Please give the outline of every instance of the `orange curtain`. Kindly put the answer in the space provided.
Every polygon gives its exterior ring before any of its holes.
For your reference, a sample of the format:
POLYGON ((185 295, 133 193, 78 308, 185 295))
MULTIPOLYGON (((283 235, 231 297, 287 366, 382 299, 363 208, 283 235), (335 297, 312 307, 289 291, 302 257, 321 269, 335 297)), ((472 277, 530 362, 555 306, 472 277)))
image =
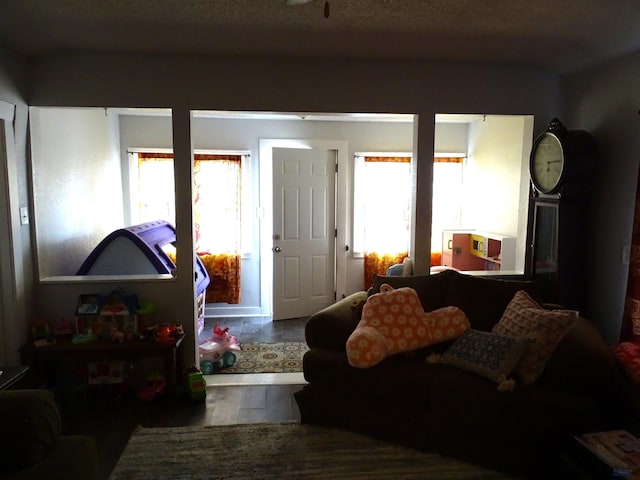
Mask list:
POLYGON ((369 162, 390 163, 411 163, 411 157, 383 157, 365 156, 365 162, 369 162))
POLYGON ((402 263, 408 256, 408 252, 404 252, 397 254, 385 254, 381 255, 376 253, 365 253, 364 258, 364 279, 365 289, 370 288, 373 284, 374 275, 385 275, 388 268, 395 264, 402 263))
POLYGON ((241 260, 240 255, 224 254, 198 254, 205 267, 210 277, 210 283, 206 295, 206 303, 219 303, 240 304, 240 275, 241 260))
POLYGON ((640 171, 637 182, 635 206, 630 252, 629 266, 626 295, 620 335, 620 342, 627 342, 631 341, 640 343, 640 171))

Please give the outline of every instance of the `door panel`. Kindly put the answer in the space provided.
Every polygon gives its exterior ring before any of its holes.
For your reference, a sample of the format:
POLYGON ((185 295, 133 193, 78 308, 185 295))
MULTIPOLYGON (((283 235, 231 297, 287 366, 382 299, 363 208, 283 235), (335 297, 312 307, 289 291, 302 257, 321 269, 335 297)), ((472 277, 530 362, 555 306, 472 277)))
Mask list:
POLYGON ((273 316, 274 320, 307 316, 332 303, 335 298, 334 274, 335 270, 335 174, 336 154, 335 150, 273 148, 273 316))

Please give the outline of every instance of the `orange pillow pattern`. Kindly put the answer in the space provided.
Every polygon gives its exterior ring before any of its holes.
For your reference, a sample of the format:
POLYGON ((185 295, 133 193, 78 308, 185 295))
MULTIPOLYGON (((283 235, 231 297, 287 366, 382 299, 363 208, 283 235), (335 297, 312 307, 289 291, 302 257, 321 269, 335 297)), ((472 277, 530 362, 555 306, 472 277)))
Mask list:
POLYGON ((357 368, 369 368, 379 363, 387 357, 397 353, 406 352, 437 343, 457 338, 470 327, 469 321, 463 311, 456 307, 446 307, 425 313, 415 290, 408 287, 394 289, 387 284, 383 284, 380 292, 369 297, 363 308, 361 320, 347 341, 346 350, 349 363, 357 368))
POLYGON ((525 384, 534 383, 542 373, 549 359, 560 342, 575 323, 578 317, 578 312, 569 310, 546 310, 535 301, 524 291, 518 291, 507 307, 501 319, 491 330, 495 333, 517 337, 529 338, 531 342, 516 365, 514 372, 521 382, 525 384))

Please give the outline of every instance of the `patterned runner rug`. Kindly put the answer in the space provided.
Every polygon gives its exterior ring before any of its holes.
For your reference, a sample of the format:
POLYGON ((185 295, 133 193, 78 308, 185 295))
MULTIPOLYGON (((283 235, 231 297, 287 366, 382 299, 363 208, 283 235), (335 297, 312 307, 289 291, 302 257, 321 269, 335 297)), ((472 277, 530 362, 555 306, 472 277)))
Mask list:
POLYGON ((387 443, 362 435, 337 429, 292 423, 197 427, 136 428, 109 480, 175 480, 188 479, 193 480, 316 479, 328 480, 345 479, 404 479, 493 480, 514 478, 504 474, 458 461, 433 453, 424 453, 387 443))
POLYGON ((245 373, 285 373, 302 372, 302 358, 308 347, 305 342, 283 342, 281 343, 247 343, 242 345, 242 351, 236 352, 237 358, 236 364, 232 367, 225 367, 215 372, 217 373, 230 373, 234 374, 245 373))

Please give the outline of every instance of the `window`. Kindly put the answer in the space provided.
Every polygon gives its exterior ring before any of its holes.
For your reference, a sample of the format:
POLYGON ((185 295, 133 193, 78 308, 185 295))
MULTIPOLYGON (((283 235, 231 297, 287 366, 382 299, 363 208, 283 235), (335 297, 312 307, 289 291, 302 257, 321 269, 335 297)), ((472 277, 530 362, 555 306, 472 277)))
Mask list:
POLYGON ((239 254, 241 250, 241 171, 242 157, 238 155, 212 155, 196 154, 194 164, 194 214, 196 250, 200 253, 227 254, 239 254))
MULTIPOLYGON (((195 248, 211 279, 206 296, 206 303, 223 303, 240 304, 240 278, 242 243, 241 203, 242 193, 242 166, 248 154, 222 153, 194 153, 194 163, 193 208, 195 232, 195 248)), ((161 219, 175 223, 175 204, 173 162, 173 154, 169 152, 146 152, 131 152, 134 169, 137 173, 137 189, 132 187, 132 217, 137 219, 139 223, 161 219)))
MULTIPOLYGON (((194 158, 194 216, 196 247, 197 253, 230 254, 237 254, 241 252, 241 171, 243 155, 215 154, 195 153, 194 158)), ((132 154, 137 165, 137 191, 131 193, 137 197, 137 210, 133 204, 132 216, 141 223, 158 219, 163 219, 175 224, 175 201, 173 167, 173 154, 160 152, 136 152, 132 154)))
POLYGON ((407 154, 389 155, 360 154, 355 156, 355 174, 354 197, 355 212, 354 219, 354 252, 364 256, 365 264, 364 270, 365 288, 369 286, 374 274, 384 274, 390 265, 401 262, 408 254, 410 240, 411 184, 411 156, 407 154))

